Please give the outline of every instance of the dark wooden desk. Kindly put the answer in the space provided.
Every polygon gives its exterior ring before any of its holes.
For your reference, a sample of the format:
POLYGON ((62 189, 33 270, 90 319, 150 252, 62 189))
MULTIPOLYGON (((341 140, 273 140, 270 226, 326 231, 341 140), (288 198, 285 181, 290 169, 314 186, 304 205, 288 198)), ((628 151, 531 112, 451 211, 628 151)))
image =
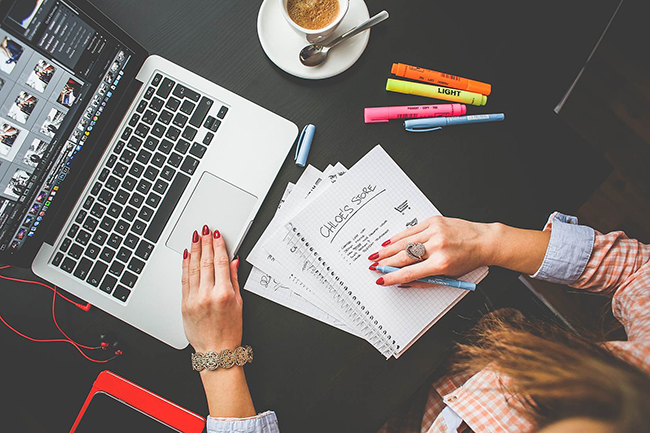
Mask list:
MULTIPOLYGON (((299 124, 314 123, 319 130, 308 162, 318 167, 339 161, 349 167, 379 142, 445 215, 483 221, 500 221, 524 227, 540 228, 552 210, 575 211, 607 174, 610 167, 551 112, 577 74, 618 2, 579 2, 569 7, 562 1, 530 2, 437 2, 425 0, 402 2, 368 0, 371 15, 385 8, 392 17, 373 30, 367 50, 354 67, 335 78, 317 82, 302 80, 285 74, 267 59, 257 39, 256 22, 260 1, 94 0, 95 4, 147 48, 299 124), (507 119, 504 123, 453 128, 432 134, 407 134, 398 123, 371 125, 363 124, 363 107, 427 103, 431 100, 386 92, 384 88, 392 62, 411 63, 493 83, 493 93, 486 108, 471 108, 471 113, 506 112, 507 119)), ((385 361, 369 344, 249 293, 245 293, 245 342, 255 347, 256 361, 246 369, 257 410, 276 409, 283 432, 329 431, 375 432, 392 412, 416 390, 450 352, 455 330, 466 329, 480 299, 470 295, 398 360, 385 361)), ((208 413, 198 375, 190 370, 190 350, 176 351, 98 310, 84 313, 60 301, 57 308, 60 323, 77 341, 96 342, 100 333, 110 332, 121 340, 127 354, 107 366, 87 363, 69 345, 37 345, 23 340, 0 327, 3 349, 1 369, 5 404, 1 408, 3 426, 16 424, 14 431, 65 431, 70 425, 99 370, 107 368, 198 413, 208 413)), ((48 337, 57 335, 50 319, 51 293, 43 288, 1 282, 0 311, 8 321, 30 335, 48 337)), ((239 254, 245 257, 270 220, 287 182, 296 180, 302 171, 288 158, 239 254)), ((513 279, 509 273, 495 271, 482 286, 485 290, 498 290, 513 279)), ((13 269, 8 274, 30 278, 30 271, 13 269)), ((251 268, 242 263, 240 278, 244 282, 251 268)), ((173 284, 163 290, 179 289, 173 284)))

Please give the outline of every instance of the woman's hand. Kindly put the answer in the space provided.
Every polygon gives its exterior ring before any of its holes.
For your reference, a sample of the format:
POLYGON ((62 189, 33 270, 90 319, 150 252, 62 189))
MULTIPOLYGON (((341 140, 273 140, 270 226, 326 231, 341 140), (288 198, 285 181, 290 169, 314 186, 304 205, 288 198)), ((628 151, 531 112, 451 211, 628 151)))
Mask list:
MULTIPOLYGON (((407 283, 423 277, 437 275, 460 276, 481 266, 490 264, 492 259, 492 250, 490 246, 493 242, 496 226, 492 224, 474 223, 458 219, 434 216, 390 238, 379 252, 372 255, 368 259, 378 262, 380 266, 390 266, 403 268, 401 270, 383 275, 377 282, 381 285, 391 285, 407 283), (405 248, 406 244, 419 242, 425 245, 426 252, 421 262, 417 262, 406 255, 405 248)), ((418 282, 417 286, 429 286, 418 282)))
POLYGON ((230 263, 224 240, 217 229, 212 235, 208 227, 204 226, 200 237, 195 230, 189 254, 185 249, 182 265, 182 311, 185 333, 189 342, 197 352, 218 351, 225 349, 233 349, 239 346, 242 340, 242 302, 237 273, 239 262, 238 258, 230 263))
MULTIPOLYGON (((534 274, 542 264, 550 237, 550 231, 529 230, 514 228, 498 223, 487 224, 470 222, 458 219, 434 216, 392 237, 382 245, 385 247, 368 258, 382 266, 390 266, 403 268, 398 271, 386 274, 377 280, 377 284, 382 285, 404 284, 428 276, 459 276, 482 266, 495 265, 526 274, 534 274), (422 261, 418 262, 408 257, 405 251, 406 243, 424 243, 426 251, 422 261)), ((410 286, 427 287, 431 286, 424 283, 415 283, 410 286)))
MULTIPOLYGON (((234 349, 240 345, 242 340, 242 300, 237 276, 238 258, 230 263, 224 240, 217 229, 212 235, 210 229, 204 225, 201 236, 195 231, 192 238, 191 253, 185 249, 182 266, 182 310, 184 329, 189 342, 197 352, 218 351, 225 349, 234 349)), ((211 417, 248 417, 256 415, 246 380, 243 367, 235 366, 228 369, 220 368, 213 370, 204 369, 200 373, 206 395, 211 417)))

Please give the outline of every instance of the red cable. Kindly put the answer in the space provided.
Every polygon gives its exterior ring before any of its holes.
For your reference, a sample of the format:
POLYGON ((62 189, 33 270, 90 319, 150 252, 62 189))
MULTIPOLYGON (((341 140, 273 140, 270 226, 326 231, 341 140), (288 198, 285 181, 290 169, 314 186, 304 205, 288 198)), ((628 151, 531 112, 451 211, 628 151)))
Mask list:
POLYGON ((92 362, 99 363, 105 363, 111 360, 98 360, 91 358, 84 353, 81 349, 82 347, 88 349, 93 350, 98 348, 82 345, 77 343, 68 336, 60 327, 56 319, 55 312, 55 302, 57 297, 58 291, 56 286, 54 286, 54 291, 52 303, 52 317, 55 324, 57 328, 77 350, 83 357, 92 362))
POLYGON ((54 294, 52 304, 52 315, 53 321, 58 330, 60 331, 63 336, 75 344, 79 349, 79 347, 87 349, 92 350, 100 348, 101 347, 92 347, 81 344, 76 342, 67 335, 62 329, 59 325, 55 315, 55 306, 56 296, 58 293, 57 287, 54 285, 54 294))
MULTIPOLYGON (((75 344, 80 347, 87 349, 97 349, 100 347, 92 347, 84 345, 77 343, 68 336, 59 326, 55 316, 54 307, 56 298, 56 294, 69 302, 85 311, 89 311, 90 307, 89 303, 84 306, 71 300, 59 292, 58 291, 56 286, 53 287, 43 283, 35 281, 29 280, 24 280, 0 275, 0 278, 12 281, 20 282, 24 283, 40 285, 48 288, 54 291, 54 297, 52 305, 52 314, 53 320, 57 328, 71 343, 75 344)), ((11 266, 6 266, 0 267, 0 270, 9 268, 11 266)))
MULTIPOLYGON (((38 339, 27 336, 14 328, 0 315, 0 321, 11 330, 20 336, 30 341, 42 343, 65 342, 73 345, 82 356, 91 362, 100 363, 106 363, 118 356, 114 356, 106 360, 98 360, 91 358, 82 351, 82 348, 93 350, 101 348, 102 347, 93 347, 80 344, 71 339, 62 329, 59 325, 55 315, 55 303, 57 295, 85 311, 90 310, 90 303, 84 306, 71 300, 59 292, 56 286, 52 287, 46 284, 36 281, 24 280, 0 275, 0 279, 39 285, 49 288, 53 291, 52 312, 52 318, 57 328, 66 339, 38 339)), ((9 268, 11 266, 1 266, 0 270, 9 268)))
POLYGON ((14 328, 4 320, 4 319, 0 314, 0 321, 1 321, 11 330, 22 337, 34 342, 40 342, 44 343, 53 342, 65 342, 75 345, 71 341, 63 339, 36 339, 28 336, 22 333, 14 328))

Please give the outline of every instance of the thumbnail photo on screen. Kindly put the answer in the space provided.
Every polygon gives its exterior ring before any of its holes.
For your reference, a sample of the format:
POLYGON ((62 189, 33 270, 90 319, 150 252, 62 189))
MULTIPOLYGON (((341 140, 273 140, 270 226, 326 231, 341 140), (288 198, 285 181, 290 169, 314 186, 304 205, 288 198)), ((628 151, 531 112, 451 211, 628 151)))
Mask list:
POLYGON ((81 88, 81 84, 74 80, 75 79, 70 78, 64 86, 59 95, 57 102, 67 107, 71 107, 74 103, 74 102, 78 97, 80 93, 81 88))
POLYGON ((34 69, 30 74, 26 82, 27 85, 40 92, 44 92, 47 86, 54 75, 56 71, 55 67, 44 60, 39 60, 34 69))
POLYGON ((14 144, 18 138, 21 132, 19 129, 5 122, 0 122, 0 155, 7 156, 11 151, 14 144))
POLYGON ((8 113, 8 117, 17 121, 24 124, 26 122, 33 111, 38 101, 38 99, 32 95, 28 94, 27 92, 21 91, 16 98, 14 102, 11 106, 8 113))
POLYGON ((24 48, 16 42, 8 37, 5 37, 0 44, 0 70, 9 74, 13 71, 24 50, 24 48))
POLYGON ((48 147, 48 143, 44 142, 39 139, 34 139, 32 143, 29 147, 22 161, 24 165, 36 168, 41 161, 46 152, 48 147))
POLYGON ((30 175, 26 170, 18 168, 14 173, 8 183, 4 193, 9 196, 13 197, 18 198, 29 181, 30 175))
POLYGON ((54 108, 52 108, 48 114, 46 119, 40 129, 41 133, 51 138, 55 136, 62 123, 66 114, 54 108))

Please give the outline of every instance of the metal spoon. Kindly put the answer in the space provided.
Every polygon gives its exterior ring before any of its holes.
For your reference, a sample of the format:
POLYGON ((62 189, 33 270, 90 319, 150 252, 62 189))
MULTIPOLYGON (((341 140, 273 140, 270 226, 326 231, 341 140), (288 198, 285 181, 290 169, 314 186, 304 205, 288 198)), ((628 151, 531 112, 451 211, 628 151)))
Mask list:
POLYGON ((310 67, 318 66, 326 60, 329 50, 345 40, 354 36, 387 19, 389 16, 388 12, 384 10, 361 24, 349 30, 326 45, 319 45, 317 44, 305 46, 300 52, 299 57, 303 65, 310 67))

